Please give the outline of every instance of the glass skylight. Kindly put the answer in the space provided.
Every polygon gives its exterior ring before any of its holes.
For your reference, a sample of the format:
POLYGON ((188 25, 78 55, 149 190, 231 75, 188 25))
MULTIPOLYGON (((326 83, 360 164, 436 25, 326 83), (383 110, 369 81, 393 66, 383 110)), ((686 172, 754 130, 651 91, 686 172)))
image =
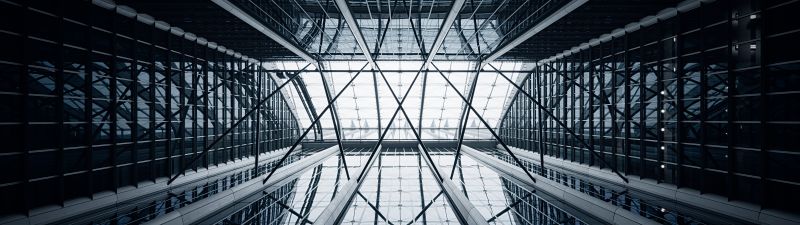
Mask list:
MULTIPOLYGON (((505 105, 515 92, 514 87, 489 66, 484 66, 480 73, 476 72, 478 65, 471 61, 436 61, 425 71, 420 72, 416 82, 414 79, 423 61, 376 61, 386 78, 385 82, 379 71, 373 69, 364 61, 324 61, 322 73, 313 65, 300 72, 309 63, 303 62, 272 62, 264 66, 269 70, 282 71, 286 74, 279 82, 284 82, 295 73, 301 76, 297 85, 304 84, 306 92, 311 100, 310 104, 303 101, 304 89, 293 84, 285 88, 287 97, 292 104, 299 119, 300 126, 304 129, 312 125, 314 115, 322 116, 319 121, 323 131, 323 139, 335 139, 334 126, 330 111, 320 115, 328 104, 325 85, 327 83, 331 98, 341 91, 341 95, 334 103, 341 127, 343 139, 375 140, 379 138, 379 134, 388 126, 398 104, 393 98, 392 90, 401 101, 403 96, 411 88, 403 106, 415 129, 421 130, 421 139, 458 139, 457 133, 464 110, 468 109, 458 93, 468 97, 471 84, 478 76, 472 105, 494 130, 497 126, 505 105), (345 88, 346 83, 357 76, 351 85, 345 88), (456 88, 450 86, 443 76, 447 78, 456 88), (366 68, 359 74, 361 67, 366 68), (314 111, 310 110, 312 104, 314 111)), ((385 139, 410 140, 415 139, 407 120, 400 111, 393 121, 385 139)), ((491 64, 515 81, 533 68, 533 63, 503 61, 491 64)), ((471 111, 464 139, 492 139, 491 135, 475 114, 471 111)), ((311 131, 306 139, 315 139, 315 135, 311 131)))

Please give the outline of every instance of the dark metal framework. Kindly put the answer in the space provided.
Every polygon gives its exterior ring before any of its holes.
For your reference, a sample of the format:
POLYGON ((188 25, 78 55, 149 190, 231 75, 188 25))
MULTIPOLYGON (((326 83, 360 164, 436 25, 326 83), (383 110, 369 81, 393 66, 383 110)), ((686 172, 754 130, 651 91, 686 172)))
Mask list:
MULTIPOLYGON (((0 170, 21 172, 4 174, 0 184, 0 192, 4 203, 0 209, 2 213, 26 213, 29 209, 50 204, 63 204, 66 200, 84 197, 103 191, 114 191, 120 187, 154 181, 158 178, 181 174, 180 168, 254 106, 255 101, 276 88, 276 84, 258 64, 240 59, 104 9, 83 1, 60 4, 21 1, 1 3, 5 21, 24 19, 26 23, 4 23, 0 29, 3 51, 0 61, 2 69, 0 96, 3 100, 0 128, 5 146, 0 154, 0 170)), ((197 163, 188 168, 193 170, 247 157, 285 147, 298 136, 296 121, 284 98, 271 98, 256 114, 247 118, 197 163), (262 119, 256 127, 256 115, 262 119)))
POLYGON ((789 172, 798 170, 797 142, 792 140, 800 131, 797 119, 789 115, 798 111, 797 104, 786 104, 800 97, 796 75, 798 59, 794 52, 782 50, 781 46, 793 45, 800 32, 796 25, 765 23, 769 19, 789 17, 797 6, 797 1, 786 3, 717 1, 652 25, 570 55, 543 61, 523 87, 558 117, 547 117, 526 98, 516 98, 501 124, 500 133, 510 145, 575 162, 604 167, 589 151, 568 135, 567 129, 573 129, 593 146, 612 167, 628 176, 655 179, 661 182, 725 196, 730 199, 756 203, 766 208, 797 211, 796 197, 777 193, 793 193, 800 190, 800 180, 789 172), (568 128, 559 127, 555 120, 568 121, 568 128))
MULTIPOLYGON (((317 64, 328 105, 318 114, 302 79, 297 78, 305 69, 291 71, 294 75, 280 85, 270 75, 279 71, 265 70, 260 62, 178 35, 95 6, 90 1, 50 2, 1 0, 0 21, 22 20, 26 23, 0 23, 0 101, 0 136, 5 145, 0 152, 0 171, 16 171, 0 176, 0 214, 29 214, 31 209, 53 204, 65 206, 67 201, 129 186, 137 187, 170 176, 168 184, 187 172, 255 156, 255 167, 209 182, 196 190, 173 193, 169 190, 133 210, 98 216, 102 222, 115 223, 122 218, 143 222, 265 174, 264 184, 278 168, 296 159, 292 153, 314 127, 317 142, 324 140, 320 119, 329 109, 339 148, 338 182, 342 168, 350 180, 336 100, 371 63, 380 139, 366 153, 382 167, 380 147, 400 112, 422 150, 417 153, 417 169, 422 168, 422 157, 432 164, 433 158, 421 137, 423 107, 416 127, 402 106, 421 74, 423 105, 429 62, 442 56, 478 60, 502 47, 570 1, 564 0, 494 0, 485 8, 471 1, 464 11, 447 10, 454 2, 460 10, 463 0, 437 4, 408 1, 338 1, 307 1, 231 0, 235 4, 299 48, 319 59, 363 58, 370 62, 359 70, 328 70, 317 64), (414 55, 426 61, 416 72, 401 99, 374 60, 386 56, 414 55), (389 53, 382 47, 388 31, 407 19, 416 44, 411 51, 389 53), (302 131, 280 89, 292 81, 313 124, 302 131), (381 128, 378 75, 383 80, 397 106, 387 126, 381 128), (446 18, 428 54, 422 17, 429 6, 426 20, 446 18), (357 72, 338 93, 329 86, 325 72, 357 72), (345 31, 341 18, 377 19, 377 30, 347 24, 356 38, 345 31), (259 165, 258 155, 288 146, 289 150, 280 160, 259 165), (450 23, 454 23, 456 42, 443 42, 450 23), (333 17, 339 21, 335 26, 325 26, 333 17), (351 39, 357 41, 363 52, 358 53, 351 39), (498 37, 481 35, 493 31, 498 37)), ((617 16, 615 21, 589 21, 595 13, 604 13, 625 0, 588 3, 513 50, 505 58, 540 60, 536 69, 524 76, 497 133, 472 104, 480 72, 495 72, 511 83, 501 69, 449 70, 474 73, 475 77, 463 94, 435 64, 430 64, 463 101, 450 180, 464 180, 459 156, 466 128, 472 112, 504 149, 497 156, 520 167, 534 183, 534 173, 554 181, 569 181, 584 193, 666 223, 668 214, 683 222, 698 222, 677 212, 648 214, 660 208, 624 190, 608 190, 544 166, 544 155, 610 169, 627 182, 629 178, 648 179, 758 204, 763 208, 797 212, 800 195, 790 195, 800 190, 798 142, 793 140, 800 136, 799 104, 790 104, 800 98, 800 61, 796 41, 800 39, 800 25, 767 21, 795 18, 800 1, 717 1, 617 36, 575 52, 556 54, 608 28, 614 28, 674 4, 675 0, 654 1, 617 16), (516 158, 509 145, 540 153, 539 165, 516 158)), ((158 10, 155 1, 128 2, 231 44, 242 42, 236 50, 249 49, 259 59, 294 58, 276 44, 222 10, 184 17, 168 10, 158 10), (211 29, 224 30, 213 15, 226 15, 244 35, 232 36, 211 29)), ((306 223, 321 177, 322 165, 316 168, 299 212, 286 203, 294 198, 296 179, 229 215, 220 224, 281 222, 286 211, 298 217, 296 223, 306 223)), ((525 212, 535 219, 564 218, 556 223, 578 223, 575 217, 538 198, 533 192, 503 179, 505 194, 515 201, 488 220, 493 221, 513 209, 516 217, 525 212)), ((426 204, 422 171, 418 171, 422 210, 413 220, 428 221, 424 213, 443 194, 452 202, 452 192, 441 191, 426 204)), ((359 195, 382 220, 391 224, 381 212, 381 201, 372 202, 358 190, 348 201, 359 195)), ((441 187, 445 178, 434 165, 431 173, 441 187)), ((366 179, 371 166, 365 166, 355 179, 366 179)), ((376 199, 380 200, 380 180, 384 179, 379 172, 376 199)), ((464 212, 454 210, 460 222, 466 221, 464 212)), ((406 45, 386 44, 401 50, 406 45)), ((171 8, 188 6, 170 3, 171 8)))

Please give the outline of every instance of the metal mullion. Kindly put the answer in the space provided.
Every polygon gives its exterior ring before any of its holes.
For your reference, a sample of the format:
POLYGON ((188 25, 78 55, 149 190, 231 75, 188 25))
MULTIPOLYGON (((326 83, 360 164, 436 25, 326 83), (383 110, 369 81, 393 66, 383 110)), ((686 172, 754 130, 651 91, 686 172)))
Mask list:
MULTIPOLYGON (((171 130, 175 128, 172 126, 171 105, 171 96, 172 84, 171 80, 172 72, 172 56, 172 38, 168 36, 167 40, 165 56, 166 62, 164 63, 165 69, 165 75, 166 88, 164 93, 165 97, 164 102, 165 100, 166 105, 164 109, 165 113, 163 113, 166 120, 165 147, 164 149, 166 157, 166 172, 167 176, 172 175, 173 171, 172 154, 171 144, 172 140, 171 130)), ((175 174, 181 174, 179 171, 175 174)))
POLYGON ((683 152, 683 142, 682 137, 684 132, 683 127, 685 119, 684 114, 685 107, 683 102, 684 96, 684 72, 682 64, 683 63, 682 48, 683 44, 682 35, 683 32, 681 22, 683 20, 681 11, 676 13, 678 14, 674 17, 676 21, 677 31, 673 40, 674 40, 675 56, 676 56, 674 66, 675 66, 676 88, 676 95, 674 99, 676 107, 675 140, 676 165, 674 183, 678 188, 685 186, 681 180, 683 169, 683 160, 684 156, 683 152))
MULTIPOLYGON (((759 136, 760 150, 760 189, 761 208, 766 208, 771 206, 770 198, 776 194, 768 191, 770 187, 768 179, 769 175, 769 167, 770 163, 769 156, 769 136, 772 132, 768 127, 767 115, 769 114, 768 107, 759 107, 760 118, 759 123, 760 132, 759 136)), ((759 21, 760 45, 758 48, 760 62, 759 69, 759 83, 760 85, 759 100, 762 104, 769 105, 769 97, 766 90, 770 87, 767 77, 771 75, 767 66, 769 57, 763 57, 769 54, 766 50, 765 46, 770 43, 768 41, 768 30, 766 25, 769 20, 767 10, 764 2, 758 5, 761 16, 761 21, 759 21)))
MULTIPOLYGON (((258 170, 259 156, 261 152, 260 149, 261 125, 261 119, 262 109, 259 107, 256 108, 257 111, 255 117, 255 136, 253 144, 253 148, 254 150, 252 154, 254 155, 254 169, 252 175, 254 177, 258 175, 258 170)), ((257 102, 261 102, 262 92, 263 94, 262 85, 262 79, 268 79, 268 77, 261 73, 261 67, 257 65, 257 70, 253 72, 255 72, 254 79, 257 79, 256 84, 257 91, 255 92, 257 102)))
MULTIPOLYGON (((587 102, 586 95, 586 91, 582 89, 579 92, 580 103, 579 116, 579 122, 580 126, 579 133, 580 137, 586 137, 585 131, 586 123, 586 106, 587 102)), ((585 85, 584 75, 586 74, 586 69, 585 53, 580 53, 577 57, 576 61, 580 63, 579 73, 576 78, 578 79, 577 83, 573 85, 585 85)), ((579 163, 586 163, 585 155, 585 151, 576 146, 580 154, 579 163)))
MULTIPOLYGON (((226 108, 233 108, 233 104, 235 104, 232 97, 234 93, 235 89, 234 85, 230 79, 232 75, 230 66, 232 66, 228 59, 228 55, 220 54, 220 60, 222 64, 222 76, 219 81, 223 86, 227 86, 227 88, 223 88, 223 92, 220 97, 223 101, 223 106, 221 112, 223 115, 223 119, 220 123, 223 130, 229 130, 233 131, 233 126, 229 127, 229 121, 233 120, 233 114, 232 110, 226 108)), ((233 144, 233 137, 228 137, 222 136, 223 140, 223 145, 221 150, 225 158, 222 160, 229 161, 233 158, 232 154, 233 144), (229 139, 226 144, 224 138, 229 139)), ((236 134, 231 134, 232 136, 236 134)))
MULTIPOLYGON (((585 91, 591 95, 594 95, 594 85, 595 69, 592 55, 593 48, 597 48, 594 46, 587 48, 588 54, 586 61, 588 64, 588 87, 585 91)), ((595 132, 594 115, 594 99, 589 97, 587 116, 589 128, 589 139, 588 144, 593 150, 595 137, 594 136, 595 132)), ((595 166, 595 158, 597 154, 589 154, 589 166, 595 166)))
MULTIPOLYGON (((706 59, 707 55, 705 42, 700 42, 700 85, 700 106, 699 137, 701 156, 700 171, 701 177, 705 177, 707 175, 712 175, 708 170, 707 172, 710 153, 707 144, 708 132, 705 127, 708 123, 707 96, 708 88, 708 75, 706 59)), ((699 16, 699 22, 701 25, 699 29, 700 35, 704 40, 707 34, 707 29, 705 23, 704 16, 699 16)), ((700 193, 705 193, 709 192, 706 183, 701 180, 699 189, 700 193)), ((698 10, 699 10, 701 15, 704 14, 703 11, 708 8, 702 3, 698 10)))
MULTIPOLYGON (((179 113, 180 120, 178 123, 178 139, 178 145, 180 157, 178 159, 179 165, 185 164, 186 152, 185 153, 186 145, 186 127, 185 120, 188 108, 186 100, 186 84, 185 80, 186 68, 186 61, 190 59, 184 55, 185 48, 191 48, 185 44, 181 44, 180 52, 178 54, 179 60, 178 69, 179 67, 177 86, 179 102, 179 113), (186 108, 187 110, 180 110, 182 108, 186 108)), ((167 81, 174 82, 174 78, 171 76, 167 81)), ((178 172, 181 173, 185 173, 185 169, 178 172)), ((171 108, 167 110, 169 113, 172 109, 171 108)))
MULTIPOLYGON (((542 113, 543 110, 549 110, 543 107, 535 110, 536 114, 534 115, 536 119, 537 131, 536 135, 537 143, 537 147, 539 152, 540 158, 540 172, 543 177, 547 178, 548 174, 543 162, 543 157, 548 154, 546 143, 546 129, 545 125, 548 123, 548 119, 543 116, 542 113)), ((543 97, 542 97, 545 92, 546 84, 543 84, 542 79, 544 77, 552 71, 541 71, 545 69, 540 69, 536 71, 539 73, 536 79, 531 79, 531 87, 536 87, 535 99, 530 99, 526 102, 524 110, 528 110, 527 106, 532 108, 532 102, 534 101, 543 102, 543 97)), ((550 65, 553 62, 548 62, 549 67, 553 72, 558 71, 550 65)), ((547 106, 547 103, 542 104, 547 106)))
MULTIPOLYGON (((198 102, 202 100, 198 96, 198 84, 200 80, 201 73, 199 72, 198 63, 202 61, 198 58, 193 58, 192 67, 192 91, 191 95, 193 99, 192 100, 192 128, 192 136, 191 147, 192 155, 197 154, 197 145, 199 136, 198 135, 198 128, 199 124, 198 119, 198 102)), ((203 51, 207 48, 196 49, 198 48, 193 48, 195 56, 202 55, 202 53, 198 54, 198 51, 203 51)), ((194 169, 196 170, 199 168, 195 165, 194 169)), ((207 115, 203 116, 207 118, 207 115)))
MULTIPOLYGON (((640 169, 639 176, 642 178, 646 177, 646 154, 647 150, 646 145, 646 133, 648 124, 647 124, 647 114, 646 116, 647 106, 648 102, 646 101, 647 97, 647 91, 648 89, 646 79, 647 81, 647 75, 651 69, 643 64, 646 64, 640 61, 640 65, 639 93, 640 91, 639 102, 640 105, 639 110, 639 137, 640 169)), ((644 56, 639 59, 644 61, 644 56)), ((645 47, 640 45, 640 49, 645 47)))
MULTIPOLYGON (((28 146, 32 141, 30 137, 31 126, 29 113, 21 113, 21 141, 22 163, 21 172, 22 182, 20 191, 24 200, 22 204, 25 207, 21 210, 27 216, 31 216, 31 211, 33 204, 31 200, 34 194, 33 187, 30 180, 32 172, 30 168, 32 163, 31 156, 31 148, 28 146)), ((23 26, 19 36, 22 42, 20 51, 22 68, 19 74, 20 99, 18 108, 24 112, 27 108, 28 102, 27 100, 31 98, 30 88, 28 86, 29 75, 28 74, 31 64, 28 50, 32 44, 28 34, 32 28, 29 26, 23 26)), ((92 132, 91 103, 91 78, 86 83, 88 99, 89 103, 85 112, 87 116, 88 124, 88 132, 92 132)), ((22 19, 26 21, 33 18, 32 13, 27 1, 21 2, 22 19)), ((92 154, 92 135, 87 135, 87 144, 89 147, 88 155, 92 154)), ((89 184, 91 184, 92 166, 91 157, 87 161, 89 169, 89 184)), ((91 197, 93 193, 90 190, 88 194, 91 197)), ((88 68, 91 63, 90 61, 86 68, 88 68)), ((91 51, 89 51, 89 57, 91 57, 91 51)))
MULTIPOLYGON (((208 49, 204 49, 204 53, 206 62, 204 67, 203 74, 203 80, 204 78, 203 87, 203 97, 204 105, 203 112, 204 110, 203 129, 203 137, 202 146, 206 146, 208 142, 210 134, 209 129, 210 124, 209 119, 211 116, 211 105, 209 96, 212 90, 209 89, 209 71, 214 69, 214 62, 208 49)), ((203 167, 210 167, 211 157, 205 156, 206 157, 203 161, 203 167)), ((196 152, 195 155, 199 154, 199 152, 196 152)), ((216 121, 216 113, 214 117, 216 121)))
MULTIPOLYGON (((664 137, 666 129, 666 124, 663 113, 660 113, 660 110, 664 110, 664 102, 666 94, 667 94, 664 85, 664 51, 663 47, 659 48, 660 57, 657 61, 656 82, 657 87, 656 102, 657 127, 665 130, 660 132, 657 136, 657 144, 661 146, 665 145, 664 141, 664 137)), ((664 169, 658 167, 656 176, 657 175, 656 179, 658 183, 663 182, 665 175, 664 169)), ((659 165, 664 165, 664 153, 657 150, 657 157, 656 159, 659 165)), ((663 40, 659 40, 656 45, 663 46, 663 40)), ((660 20, 657 22, 661 22, 660 20)))
MULTIPOLYGON (((573 110, 568 103, 568 99, 569 85, 568 81, 569 76, 572 72, 572 68, 568 66, 567 60, 562 58, 561 62, 563 67, 564 74, 568 76, 554 76, 554 80, 559 81, 557 80, 561 79, 558 86, 562 89, 559 96, 562 101, 563 106, 559 108, 562 116, 561 119, 565 121, 569 121, 567 111, 571 111, 573 110)), ((561 159, 568 159, 568 145, 567 141, 568 137, 568 133, 564 130, 563 130, 559 136, 560 140, 562 152, 560 154, 561 159)), ((563 129, 568 129, 570 127, 566 127, 563 129)), ((572 128, 574 131, 574 126, 572 128)), ((574 105, 571 106, 574 107, 574 105)))
MULTIPOLYGON (((576 115, 576 111, 579 111, 582 105, 578 105, 578 101, 579 101, 578 97, 576 93, 576 89, 569 87, 571 94, 570 98, 572 103, 572 110, 570 110, 571 117, 573 122, 573 128, 577 128, 577 127, 581 126, 580 118, 576 115)), ((572 59, 570 60, 572 67, 572 71, 573 75, 570 81, 567 85, 576 85, 575 81, 582 73, 576 64, 576 60, 572 59)), ((576 144, 573 139, 569 144, 570 152, 571 152, 570 156, 568 160, 573 162, 577 160, 576 144)), ((583 129, 579 129, 579 136, 583 137, 582 130, 583 129)))
MULTIPOLYGON (((219 91, 212 89, 213 90, 208 90, 210 94, 208 95, 212 96, 209 101, 209 105, 213 105, 213 108, 209 110, 214 116, 213 124, 213 128, 209 130, 209 134, 206 139, 208 139, 215 140, 218 134, 218 130, 223 126, 221 122, 224 115, 220 115, 219 111, 222 107, 220 100, 219 91)), ((223 86, 219 79, 221 72, 221 66, 219 62, 219 53, 215 51, 212 51, 209 56, 212 65, 213 77, 210 77, 210 84, 216 87, 221 87, 223 86)), ((219 152, 217 149, 214 149, 209 157, 209 165, 218 165, 217 156, 218 158, 219 152)), ((205 140, 204 146, 208 146, 207 141, 209 140, 205 140)), ((222 87, 222 92, 224 92, 226 88, 222 87)))
MULTIPOLYGON (((607 70, 606 63, 605 55, 602 44, 597 46, 599 52, 597 62, 599 66, 599 71, 595 71, 598 80, 596 84, 599 92, 600 99, 606 99, 607 101, 602 101, 598 102, 598 108, 600 117, 597 122, 599 122, 599 126, 598 141, 599 148, 598 150, 600 154, 598 156, 600 161, 605 161, 608 153, 606 151, 606 136, 605 115, 606 111, 603 106, 611 105, 612 100, 608 101, 605 88, 606 86, 606 82, 605 78, 607 70)), ((610 168, 617 169, 612 166, 607 164, 605 165, 598 165, 601 169, 605 166, 610 168)), ((594 90, 594 87, 591 88, 594 90)))
MULTIPOLYGON (((611 166, 618 170, 619 164, 617 156, 618 152, 617 151, 618 146, 617 141, 618 136, 617 135, 619 128, 617 124, 617 105, 619 101, 616 93, 617 91, 617 68, 616 66, 618 57, 617 56, 617 48, 620 48, 615 43, 617 38, 613 38, 608 42, 611 46, 611 52, 607 53, 610 55, 608 58, 611 62, 607 62, 611 65, 610 72, 611 77, 610 92, 611 94, 610 99, 607 106, 609 108, 613 107, 613 110, 608 110, 609 115, 615 115, 611 117, 611 152, 611 166)), ((602 87, 603 93, 606 93, 606 88, 602 87)), ((605 81, 604 84, 605 87, 605 81)))
MULTIPOLYGON (((131 114, 130 118, 132 124, 131 129, 131 144, 129 148, 131 152, 132 162, 130 175, 135 187, 139 188, 139 178, 137 177, 139 164, 138 151, 139 151, 138 144, 139 123, 138 117, 139 113, 138 100, 140 96, 139 88, 140 84, 138 80, 139 68, 139 58, 134 49, 137 49, 140 44, 138 40, 134 39, 132 40, 131 59, 131 81, 129 89, 131 90, 131 114)), ((137 26, 132 26, 131 30, 134 34, 142 31, 136 30, 137 26)))
MULTIPOLYGON (((149 48, 148 61, 153 65, 149 68, 148 75, 148 92, 149 100, 148 117, 150 137, 148 146, 149 150, 150 158, 149 166, 150 170, 150 179, 154 182, 157 176, 156 163, 156 154, 155 150, 156 146, 156 138, 155 140, 157 126, 156 119, 156 104, 158 104, 156 98, 156 77, 155 75, 157 66, 155 56, 155 52, 157 49, 154 44, 150 43, 148 47, 149 48)), ((152 31, 156 31, 155 24, 149 27, 151 37, 155 36, 157 32, 152 31)))
MULTIPOLYGON (((110 131, 109 137, 111 145, 110 146, 110 161, 112 177, 112 191, 116 192, 116 187, 119 183, 118 167, 117 162, 117 131, 118 127, 117 123, 118 121, 117 112, 118 108, 117 83, 118 76, 117 75, 118 69, 116 64, 118 55, 116 45, 118 41, 117 32, 118 27, 114 27, 111 36, 111 59, 109 67, 109 98, 111 102, 108 106, 107 112, 110 116, 111 123, 109 127, 110 131)), ((116 16, 112 16, 110 19, 113 25, 118 20, 116 16)))
MULTIPOLYGON (((57 151, 56 172, 58 177, 57 194, 60 204, 63 208, 65 201, 65 196, 64 192, 65 186, 64 164, 65 159, 64 146, 64 135, 65 111, 64 94, 65 96, 64 87, 65 83, 64 78, 64 53, 63 55, 64 47, 64 32, 65 30, 64 25, 63 8, 64 7, 59 7, 59 12, 57 28, 61 33, 58 38, 58 45, 59 49, 57 53, 56 72, 55 86, 54 91, 57 95, 58 101, 56 105, 56 112, 59 112, 57 116, 57 122, 58 126, 59 134, 57 138, 57 151)), ((63 2, 60 1, 56 4, 63 6, 63 2)))
POLYGON ((624 130, 625 128, 624 141, 625 161, 624 163, 625 167, 624 173, 629 174, 631 170, 631 110, 631 83, 632 75, 631 75, 630 56, 629 35, 626 31, 626 35, 624 35, 624 49, 625 49, 623 61, 624 71, 624 101, 624 130))
MULTIPOLYGON (((551 106, 552 86, 551 80, 549 77, 550 73, 558 71, 558 68, 556 68, 551 71, 548 71, 537 77, 536 81, 538 82, 537 85, 539 93, 536 100, 541 103, 544 107, 543 109, 537 110, 540 117, 541 118, 540 123, 541 124, 540 131, 540 145, 542 149, 542 155, 551 155, 556 156, 555 152, 550 148, 550 139, 551 133, 556 131, 551 131, 550 122, 551 118, 548 118, 542 115, 542 110, 547 110, 553 113, 553 118, 555 118, 556 112, 555 113, 551 106)), ((549 63, 552 65, 557 64, 557 61, 549 63)))
MULTIPOLYGON (((534 123, 536 123, 535 112, 532 110, 521 110, 525 112, 524 116, 518 116, 513 119, 518 120, 514 124, 520 128, 522 135, 518 135, 519 145, 523 145, 526 150, 530 151, 539 150, 538 148, 534 149, 535 143, 539 144, 534 139, 534 123)), ((529 108, 529 101, 522 99, 517 99, 515 105, 515 109, 517 110, 529 108)), ((526 79, 522 84, 522 88, 532 89, 533 85, 533 79, 526 79)), ((541 67, 536 67, 532 72, 536 77, 540 76, 539 71, 541 67)))

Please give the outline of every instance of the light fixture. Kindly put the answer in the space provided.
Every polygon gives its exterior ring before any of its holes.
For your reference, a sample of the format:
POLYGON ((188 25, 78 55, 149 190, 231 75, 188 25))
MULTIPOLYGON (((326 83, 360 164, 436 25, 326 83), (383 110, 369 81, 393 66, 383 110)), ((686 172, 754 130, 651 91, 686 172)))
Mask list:
POLYGON ((664 169, 666 167, 664 166, 666 165, 662 164, 661 163, 660 168, 664 169))
POLYGON ((661 131, 665 131, 665 128, 661 128, 661 131))

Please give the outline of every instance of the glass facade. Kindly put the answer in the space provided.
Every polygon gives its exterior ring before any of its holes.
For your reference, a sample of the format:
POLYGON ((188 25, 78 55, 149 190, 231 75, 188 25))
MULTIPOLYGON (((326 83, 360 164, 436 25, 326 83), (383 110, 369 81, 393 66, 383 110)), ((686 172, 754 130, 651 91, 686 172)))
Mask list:
MULTIPOLYGON (((0 182, 0 197, 4 202, 0 208, 2 214, 23 213, 30 209, 47 205, 63 205, 67 200, 90 197, 96 193, 138 186, 142 183, 178 174, 215 139, 228 129, 261 99, 278 86, 258 64, 246 61, 167 32, 82 1, 52 3, 36 1, 3 2, 0 35, 3 48, 0 63, 0 99, 0 135, 4 144, 0 153, 0 170, 5 171, 0 182), (13 23, 22 18, 26 24, 13 23)), ((296 120, 282 97, 274 97, 233 131, 188 168, 192 170, 218 165, 288 146, 298 137, 296 120), (261 119, 260 128, 256 126, 257 113, 261 119)))
POLYGON ((800 175, 800 140, 800 105, 800 44, 800 1, 740 0, 501 0, 388 1, 374 0, 0 0, 0 224, 76 224, 99 225, 171 224, 257 225, 266 224, 529 224, 533 225, 648 224, 692 225, 711 224, 800 224, 800 175))
POLYGON ((794 197, 779 193, 792 193, 800 190, 797 177, 790 171, 797 171, 798 142, 792 140, 800 130, 795 115, 799 110, 796 104, 786 104, 800 97, 797 69, 797 55, 780 48, 796 48, 797 25, 782 23, 765 23, 765 20, 781 20, 793 17, 791 8, 797 8, 797 3, 718 1, 642 28, 572 54, 545 62, 533 72, 524 84, 524 89, 545 108, 539 107, 522 94, 517 94, 500 127, 501 136, 510 145, 583 164, 614 169, 624 174, 725 196, 732 200, 752 202, 764 207, 798 211, 794 197), (555 116, 548 116, 544 110, 551 112, 555 116), (575 132, 578 136, 572 136, 567 130, 575 132), (559 125, 556 121, 564 122, 566 127, 559 125))

